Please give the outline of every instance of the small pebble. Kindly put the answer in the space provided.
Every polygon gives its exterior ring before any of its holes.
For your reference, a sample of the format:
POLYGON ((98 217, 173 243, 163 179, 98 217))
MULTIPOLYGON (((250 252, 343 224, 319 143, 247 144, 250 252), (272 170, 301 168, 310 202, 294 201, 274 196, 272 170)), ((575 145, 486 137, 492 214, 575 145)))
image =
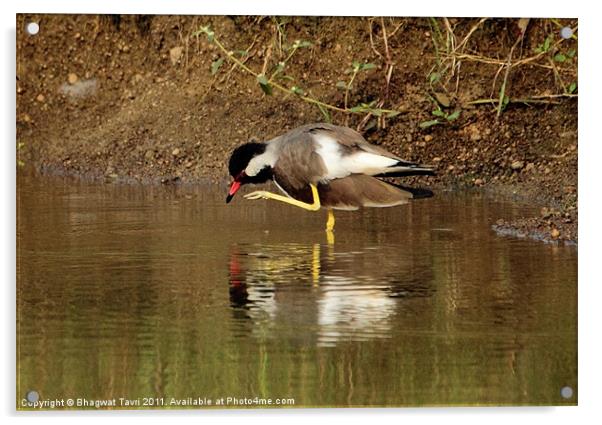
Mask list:
POLYGON ((524 167, 524 162, 522 161, 513 161, 511 165, 512 170, 518 171, 524 167))

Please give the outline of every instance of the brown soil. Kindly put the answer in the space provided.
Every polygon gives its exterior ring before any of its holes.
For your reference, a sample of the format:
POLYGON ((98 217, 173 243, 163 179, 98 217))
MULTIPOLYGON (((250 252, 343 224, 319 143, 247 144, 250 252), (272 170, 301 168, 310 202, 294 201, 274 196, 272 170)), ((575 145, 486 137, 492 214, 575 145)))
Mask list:
MULTIPOLYGON (((546 98, 543 104, 510 103, 498 119, 493 105, 468 105, 468 101, 498 96, 504 75, 499 65, 464 61, 456 74, 443 86, 431 88, 427 77, 437 62, 432 40, 434 29, 427 18, 384 20, 390 35, 401 22, 402 26, 384 44, 380 18, 373 22, 371 44, 369 18, 291 18, 279 36, 273 18, 235 17, 19 15, 17 21, 17 131, 19 161, 42 172, 94 177, 109 181, 196 182, 207 178, 220 183, 228 181, 227 162, 230 150, 251 138, 266 140, 298 125, 325 120, 318 108, 291 95, 275 92, 273 96, 264 96, 254 77, 225 62, 215 76, 209 70, 221 52, 203 36, 191 36, 201 25, 210 25, 221 42, 233 50, 250 48, 246 64, 257 71, 283 58, 280 46, 298 39, 312 41, 313 47, 297 51, 286 70, 300 87, 322 101, 342 108, 345 94, 335 83, 350 77, 345 72, 353 60, 375 63, 377 68, 360 73, 354 83, 349 102, 350 106, 386 98, 385 108, 401 110, 403 114, 387 119, 385 129, 364 120, 363 133, 370 142, 382 145, 406 159, 437 165, 439 177, 418 180, 422 185, 440 187, 473 187, 483 191, 521 198, 542 207, 541 215, 508 223, 501 221, 494 226, 500 231, 533 236, 544 240, 577 241, 577 102, 575 98, 546 98), (418 124, 433 119, 433 91, 446 89, 451 102, 445 113, 461 109, 459 119, 423 129, 418 124), (386 91, 386 47, 395 65, 386 91), (31 37, 23 29, 32 20, 40 23, 40 34, 31 37)), ((511 69, 506 90, 512 99, 559 93, 558 85, 576 81, 576 55, 570 64, 543 59, 511 69), (554 68, 560 68, 558 80, 554 68)), ((488 20, 471 35, 465 51, 505 61, 517 37, 517 20, 488 20)), ((515 58, 532 57, 534 48, 559 30, 548 20, 531 20, 515 58)), ((478 19, 449 20, 461 41, 478 19)), ((333 123, 360 126, 364 116, 333 113, 333 123)), ((562 49, 577 49, 577 40, 567 40, 562 49)), ((575 26, 577 20, 561 20, 562 25, 575 26)))

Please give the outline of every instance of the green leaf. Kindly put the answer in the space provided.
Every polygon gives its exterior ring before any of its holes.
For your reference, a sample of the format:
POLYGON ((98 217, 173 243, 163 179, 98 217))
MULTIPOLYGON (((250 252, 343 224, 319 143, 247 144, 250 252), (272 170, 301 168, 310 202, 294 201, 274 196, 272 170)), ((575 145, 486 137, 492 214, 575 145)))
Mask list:
POLYGON ((291 86, 291 91, 295 94, 300 96, 304 94, 304 91, 300 88, 297 86, 293 86, 292 88, 291 86))
POLYGON ((561 53, 559 53, 554 56, 554 60, 561 63, 566 61, 566 59, 567 59, 565 55, 561 53))
POLYGON ((444 117, 445 115, 445 114, 442 110, 438 109, 432 111, 432 115, 439 117, 444 117))
POLYGON ((367 124, 364 128, 363 131, 365 132, 377 126, 377 120, 375 119, 370 119, 367 124))
POLYGON ((567 91, 568 91, 569 95, 570 94, 574 93, 577 87, 577 84, 574 82, 570 84, 567 91))
POLYGON ((312 46, 312 43, 308 41, 302 40, 296 40, 293 45, 292 48, 294 49, 310 47, 312 46))
POLYGON ((346 90, 348 86, 346 82, 342 81, 338 81, 336 84, 336 87, 340 89, 346 90))
POLYGON ((323 115, 325 120, 327 123, 331 123, 332 121, 329 111, 321 105, 320 104, 316 104, 323 115))
POLYGON ((257 80, 259 84, 263 85, 267 85, 270 83, 265 75, 265 74, 260 74, 257 76, 257 80))
POLYGON ((419 126, 421 129, 425 129, 435 125, 440 124, 440 121, 436 119, 434 120, 426 121, 419 124, 419 126))
POLYGON ((213 42, 214 40, 214 33, 209 26, 202 26, 199 30, 192 34, 193 36, 197 36, 201 34, 206 34, 207 37, 209 42, 213 42))
POLYGON ((438 72, 434 72, 430 74, 429 79, 430 83, 432 84, 439 81, 441 77, 441 76, 438 72))
POLYGON ((273 74, 276 75, 283 71, 285 67, 285 63, 283 62, 279 62, 276 67, 273 74))
POLYGON ((272 95, 272 88, 267 78, 264 74, 260 74, 257 76, 257 80, 263 92, 267 95, 272 95))
POLYGON ((367 70, 376 68, 376 65, 372 63, 365 63, 360 65, 359 70, 367 70))
POLYGON ((537 53, 542 53, 543 51, 543 47, 544 46, 540 45, 534 49, 534 52, 537 53))
POLYGON ((214 75, 216 74, 222 65, 224 61, 224 58, 218 58, 218 59, 214 61, 211 65, 211 74, 214 75))
POLYGON ((450 122, 456 120, 460 115, 461 110, 456 110, 451 114, 446 117, 446 119, 450 122))
POLYGON ((570 58, 573 58, 575 56, 576 52, 576 50, 575 49, 571 49, 567 52, 567 56, 570 58))
POLYGON ((365 106, 359 105, 357 106, 355 106, 349 109, 349 111, 354 113, 361 112, 362 112, 366 110, 365 106))
POLYGON ((386 113, 386 117, 391 118, 396 116, 402 113, 400 112, 402 111, 389 111, 386 113))
POLYGON ((546 38, 544 42, 543 49, 544 52, 550 51, 549 50, 551 42, 551 36, 549 36, 547 37, 546 38))

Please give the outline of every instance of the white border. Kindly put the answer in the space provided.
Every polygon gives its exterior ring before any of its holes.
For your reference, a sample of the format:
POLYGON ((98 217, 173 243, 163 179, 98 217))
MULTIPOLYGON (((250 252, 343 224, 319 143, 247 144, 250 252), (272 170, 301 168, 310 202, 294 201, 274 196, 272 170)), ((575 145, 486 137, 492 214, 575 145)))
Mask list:
POLYGON ((433 0, 426 2, 391 2, 302 0, 298 1, 271 0, 267 1, 236 0, 206 2, 181 0, 158 3, 117 0, 105 0, 101 2, 56 0, 50 1, 21 0, 16 4, 2 3, 2 27, 3 64, 0 68, 2 73, 2 112, 0 116, 5 134, 0 155, 2 159, 1 199, 10 206, 1 210, 3 216, 2 239, 4 282, 4 309, 2 315, 4 343, 1 352, 4 382, 0 386, 1 413, 10 421, 28 422, 38 420, 51 423, 78 422, 106 423, 107 419, 126 422, 138 420, 148 423, 164 423, 169 416, 190 423, 208 421, 212 423, 237 422, 264 424, 270 423, 344 420, 351 423, 362 423, 374 414, 379 421, 395 422, 408 421, 415 423, 507 424, 516 422, 543 421, 547 424, 591 423, 590 417, 601 417, 597 407, 600 390, 601 332, 597 325, 600 321, 601 283, 594 265, 599 256, 596 250, 601 238, 602 216, 597 208, 602 190, 597 171, 602 156, 600 151, 602 127, 599 123, 602 110, 600 48, 602 17, 595 13, 595 2, 559 1, 528 2, 523 0, 507 0, 500 2, 468 2, 433 0), (15 181, 14 176, 15 156, 15 16, 16 12, 74 13, 229 14, 374 15, 419 16, 546 16, 579 18, 579 195, 580 217, 579 230, 579 407, 537 408, 440 408, 418 409, 330 409, 278 411, 233 411, 127 412, 18 414, 14 412, 15 396, 14 382, 15 372, 15 181))

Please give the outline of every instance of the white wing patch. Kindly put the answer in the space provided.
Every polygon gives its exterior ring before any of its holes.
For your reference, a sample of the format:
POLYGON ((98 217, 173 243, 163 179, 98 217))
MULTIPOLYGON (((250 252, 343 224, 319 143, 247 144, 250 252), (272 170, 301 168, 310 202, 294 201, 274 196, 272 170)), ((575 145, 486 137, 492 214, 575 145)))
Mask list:
POLYGON ((351 174, 359 174, 374 175, 382 173, 385 169, 398 163, 397 160, 383 156, 363 151, 359 151, 350 155, 343 154, 340 146, 337 140, 323 134, 316 134, 313 139, 317 142, 317 147, 316 151, 322 158, 326 167, 327 172, 323 179, 330 180, 338 178, 343 178, 351 174))

